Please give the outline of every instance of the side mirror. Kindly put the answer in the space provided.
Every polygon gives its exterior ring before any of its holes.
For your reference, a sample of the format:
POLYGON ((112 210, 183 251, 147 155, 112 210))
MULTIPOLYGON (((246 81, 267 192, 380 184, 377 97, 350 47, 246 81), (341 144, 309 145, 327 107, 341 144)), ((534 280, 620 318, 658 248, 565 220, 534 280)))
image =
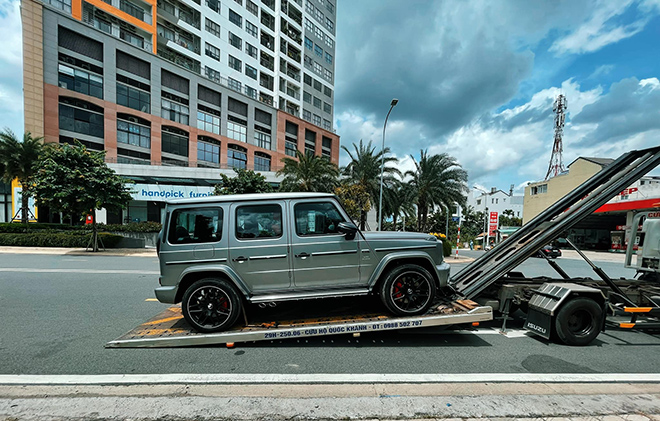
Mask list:
POLYGON ((355 237, 358 230, 357 226, 351 222, 340 222, 338 226, 338 231, 343 234, 344 234, 346 239, 349 240, 353 240, 355 237))

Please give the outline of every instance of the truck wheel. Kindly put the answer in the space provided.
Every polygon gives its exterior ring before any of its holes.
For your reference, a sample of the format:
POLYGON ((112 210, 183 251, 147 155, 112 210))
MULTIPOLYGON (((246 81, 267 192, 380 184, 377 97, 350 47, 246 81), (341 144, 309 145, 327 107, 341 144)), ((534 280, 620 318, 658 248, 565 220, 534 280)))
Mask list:
POLYGON ((379 293, 381 299, 385 306, 393 313, 397 315, 408 316, 423 314, 429 309, 436 294, 436 288, 435 281, 431 274, 421 266, 413 264, 406 264, 397 267, 390 271, 381 285, 379 293))
POLYGON ((598 303, 591 299, 587 298, 574 298, 566 303, 559 311, 555 320, 555 330, 558 337, 564 344, 572 346, 582 346, 591 343, 598 335, 602 329, 602 309, 598 303))
POLYGON ((182 311, 185 319, 196 331, 205 333, 223 331, 233 326, 241 313, 242 305, 241 299, 233 286, 227 281, 215 278, 206 278, 195 282, 185 291, 182 301, 182 311))

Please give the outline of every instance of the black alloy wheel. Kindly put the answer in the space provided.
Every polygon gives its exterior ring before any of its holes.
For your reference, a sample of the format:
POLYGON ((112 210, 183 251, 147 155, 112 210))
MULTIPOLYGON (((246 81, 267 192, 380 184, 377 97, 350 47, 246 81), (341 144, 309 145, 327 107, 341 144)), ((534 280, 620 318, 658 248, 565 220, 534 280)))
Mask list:
POLYGON ((434 278, 427 270, 420 266, 412 264, 406 264, 398 267, 392 270, 387 276, 381 287, 380 293, 381 299, 387 308, 394 314, 407 316, 423 314, 429 309, 436 294, 436 287, 434 278))
POLYGON ((555 321, 555 331, 558 337, 564 344, 574 346, 582 346, 591 343, 598 335, 602 329, 603 319, 603 310, 599 304, 592 299, 583 297, 576 297, 564 304, 557 314, 555 321))
POLYGON ((231 284, 224 280, 212 278, 207 278, 193 283, 185 292, 182 302, 182 312, 187 322, 198 332, 219 332, 227 329, 235 323, 241 311, 241 301, 235 289, 231 284))

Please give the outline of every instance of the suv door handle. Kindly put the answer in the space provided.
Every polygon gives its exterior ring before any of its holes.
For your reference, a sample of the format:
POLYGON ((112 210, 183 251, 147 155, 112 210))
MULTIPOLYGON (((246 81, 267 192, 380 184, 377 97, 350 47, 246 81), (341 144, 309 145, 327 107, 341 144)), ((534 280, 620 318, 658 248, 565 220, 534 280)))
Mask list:
POLYGON ((311 256, 309 255, 311 254, 305 253, 307 252, 303 252, 299 254, 294 255, 296 256, 295 257, 304 259, 311 256))
POLYGON ((242 263, 248 260, 248 258, 244 256, 239 256, 233 259, 232 260, 232 261, 240 263, 242 263))

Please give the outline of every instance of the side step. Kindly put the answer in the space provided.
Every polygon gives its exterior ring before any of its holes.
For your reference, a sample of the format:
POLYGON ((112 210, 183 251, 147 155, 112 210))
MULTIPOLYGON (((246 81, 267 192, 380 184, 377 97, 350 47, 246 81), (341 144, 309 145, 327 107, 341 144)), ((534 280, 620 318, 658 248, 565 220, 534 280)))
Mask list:
POLYGON ((223 344, 231 344, 241 342, 309 337, 339 334, 376 332, 389 330, 483 322, 493 320, 492 307, 478 305, 467 300, 436 306, 432 311, 422 316, 404 317, 394 317, 386 314, 348 315, 337 317, 308 319, 289 321, 264 323, 237 327, 225 332, 206 334, 194 332, 184 320, 179 306, 172 307, 117 339, 107 343, 106 348, 178 347, 223 344))

